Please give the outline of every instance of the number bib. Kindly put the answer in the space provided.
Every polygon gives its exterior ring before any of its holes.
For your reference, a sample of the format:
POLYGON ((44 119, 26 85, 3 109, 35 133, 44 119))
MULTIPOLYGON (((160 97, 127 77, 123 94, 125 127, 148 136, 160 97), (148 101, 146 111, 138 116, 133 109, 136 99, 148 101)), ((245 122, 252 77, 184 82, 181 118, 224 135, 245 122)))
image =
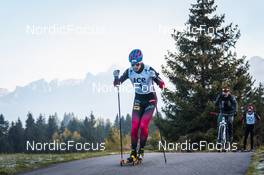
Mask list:
POLYGON ((246 124, 255 124, 255 114, 254 113, 250 114, 247 113, 246 116, 246 124))
POLYGON ((145 66, 142 72, 140 73, 138 73, 134 72, 132 68, 129 68, 129 71, 128 76, 132 83, 134 87, 136 93, 139 94, 147 94, 151 92, 154 92, 153 78, 157 77, 156 76, 154 72, 152 71, 148 65, 143 65, 145 66))

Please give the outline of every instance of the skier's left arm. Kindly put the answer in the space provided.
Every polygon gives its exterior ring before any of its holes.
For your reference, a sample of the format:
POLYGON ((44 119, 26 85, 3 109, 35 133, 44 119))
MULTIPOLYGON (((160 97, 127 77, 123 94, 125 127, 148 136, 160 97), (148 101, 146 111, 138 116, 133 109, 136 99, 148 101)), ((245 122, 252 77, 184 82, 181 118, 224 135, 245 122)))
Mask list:
POLYGON ((115 70, 113 73, 114 77, 114 83, 113 81, 114 86, 120 85, 121 84, 126 80, 128 79, 128 70, 129 72, 128 68, 119 78, 119 75, 120 71, 119 70, 115 70))
POLYGON ((165 88, 165 84, 163 80, 159 77, 159 73, 155 71, 155 68, 154 70, 151 66, 150 69, 152 75, 153 73, 152 77, 153 75, 153 81, 162 89, 164 89, 165 88))
POLYGON ((245 124, 246 122, 246 112, 243 112, 241 118, 240 117, 241 124, 245 124))

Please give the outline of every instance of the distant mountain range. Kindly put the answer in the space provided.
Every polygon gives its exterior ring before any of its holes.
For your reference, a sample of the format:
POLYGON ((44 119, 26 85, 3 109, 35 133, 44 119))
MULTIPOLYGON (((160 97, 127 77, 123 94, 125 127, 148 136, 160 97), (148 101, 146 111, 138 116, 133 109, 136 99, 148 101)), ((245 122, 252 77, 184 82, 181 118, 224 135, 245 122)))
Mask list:
MULTIPOLYGON (((24 121, 28 112, 31 111, 36 118, 40 113, 47 116, 56 112, 57 112, 59 117, 62 117, 65 112, 73 112, 82 119, 85 115, 89 115, 91 111, 98 117, 114 119, 118 111, 117 104, 117 93, 112 84, 113 77, 112 76, 112 71, 119 67, 113 66, 105 72, 94 75, 88 72, 84 79, 71 79, 60 81, 56 79, 48 82, 42 79, 34 81, 27 85, 22 87, 18 86, 13 92, 10 92, 6 89, 0 89, 0 113, 3 113, 6 118, 10 121, 14 121, 19 117, 24 121)), ((128 80, 121 89, 121 110, 124 115, 131 112, 134 94, 132 86, 128 80)), ((256 83, 260 82, 264 83, 264 59, 260 57, 253 57, 249 60, 250 66, 250 74, 256 79, 256 83)), ((158 103, 162 104, 161 99, 158 103)), ((120 70, 125 70, 124 68, 120 68, 120 70)))
MULTIPOLYGON (((65 112, 74 112, 78 117, 83 118, 87 115, 89 115, 92 110, 96 117, 108 118, 113 120, 116 116, 118 110, 117 105, 117 94, 115 89, 112 84, 113 77, 112 74, 114 67, 111 67, 108 71, 94 75, 88 72, 84 79, 70 79, 61 81, 55 80, 48 82, 43 79, 31 82, 31 83, 23 87, 17 86, 13 92, 9 92, 5 89, 0 89, 0 113, 3 113, 6 119, 13 121, 19 117, 24 121, 29 110, 36 117, 40 114, 47 115, 57 113, 59 117, 62 117, 65 112)), ((131 111, 134 92, 121 92, 121 109, 123 114, 125 115, 131 111)), ((124 88, 130 89, 130 83, 126 82, 124 88)))
POLYGON ((0 89, 0 97, 8 94, 9 92, 7 89, 1 88, 0 89))

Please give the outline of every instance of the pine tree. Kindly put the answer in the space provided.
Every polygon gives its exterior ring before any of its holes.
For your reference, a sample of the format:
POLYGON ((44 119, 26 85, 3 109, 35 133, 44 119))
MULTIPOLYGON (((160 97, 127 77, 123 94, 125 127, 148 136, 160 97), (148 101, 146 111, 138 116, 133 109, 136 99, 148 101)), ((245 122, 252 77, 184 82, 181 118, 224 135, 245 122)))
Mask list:
POLYGON ((47 131, 46 130, 48 140, 52 140, 52 137, 55 132, 58 132, 58 124, 57 120, 58 122, 57 114, 49 116, 48 120, 47 131))
POLYGON ((124 132, 122 133, 126 134, 130 134, 132 122, 132 119, 130 115, 128 114, 127 114, 125 119, 124 122, 124 128, 123 126, 124 130, 123 128, 124 132))
POLYGON ((0 153, 7 152, 9 151, 8 133, 9 125, 8 121, 6 121, 3 115, 4 114, 0 114, 0 153))
POLYGON ((89 129, 91 130, 89 131, 91 134, 90 141, 93 142, 95 142, 96 139, 95 134, 95 126, 96 122, 94 114, 91 112, 89 120, 90 125, 89 129))
POLYGON ((96 142, 103 142, 104 138, 104 131, 105 123, 103 118, 98 118, 96 124, 96 129, 95 127, 96 131, 96 142))
POLYGON ((9 125, 8 121, 6 121, 3 114, 0 114, 0 137, 1 137, 7 134, 9 126, 9 125))
POLYGON ((84 141, 88 141, 90 139, 91 135, 90 131, 89 133, 90 129, 90 127, 89 129, 90 125, 89 120, 87 116, 86 116, 81 127, 81 132, 80 132, 82 137, 84 138, 84 141))
POLYGON ((114 126, 115 128, 119 128, 119 119, 118 114, 117 114, 114 121, 114 126))
POLYGON ((72 113, 64 113, 64 116, 62 122, 61 122, 64 127, 67 127, 70 121, 74 118, 74 114, 72 113))
POLYGON ((237 96, 237 99, 240 105, 243 94, 252 84, 251 78, 248 73, 249 64, 245 62, 245 57, 238 58, 234 51, 235 45, 240 36, 240 32, 237 25, 229 24, 225 26, 225 15, 217 15, 215 12, 217 7, 214 0, 197 0, 197 3, 192 5, 190 10, 189 19, 186 24, 187 30, 183 31, 174 31, 171 37, 175 40, 176 46, 176 51, 169 51, 165 58, 167 64, 162 66, 162 71, 174 86, 172 89, 167 89, 163 92, 163 96, 165 104, 164 111, 166 115, 166 120, 161 122, 162 124, 161 128, 167 139, 176 140, 181 136, 185 136, 190 139, 194 140, 203 139, 213 139, 210 135, 214 134, 211 123, 214 119, 208 116, 208 112, 214 110, 213 101, 221 90, 223 86, 229 86, 233 94, 237 96))
POLYGON ((25 137, 26 141, 36 141, 37 137, 37 129, 35 121, 33 117, 32 113, 29 112, 27 115, 26 124, 25 133, 25 137))
POLYGON ((36 121, 36 129, 37 141, 43 141, 41 142, 47 141, 47 132, 46 134, 47 129, 47 125, 45 119, 45 117, 44 116, 40 114, 40 115, 36 121))
POLYGON ((24 151, 26 147, 25 145, 26 145, 24 136, 25 130, 23 127, 22 123, 19 117, 17 121, 15 124, 16 128, 15 126, 16 131, 15 134, 16 132, 15 144, 16 152, 22 152, 24 151))
POLYGON ((84 141, 94 142, 96 140, 95 133, 96 132, 95 129, 95 122, 96 124, 95 118, 92 112, 91 113, 89 117, 86 116, 81 128, 81 132, 80 132, 82 137, 86 140, 84 141))
POLYGON ((106 119, 106 122, 104 130, 104 138, 106 138, 109 133, 110 130, 112 126, 110 119, 106 119))
POLYGON ((70 120, 67 126, 67 127, 71 132, 78 131, 79 132, 81 127, 81 123, 78 118, 74 117, 74 118, 71 119, 73 120, 70 120))
MULTIPOLYGON (((126 133, 126 125, 124 116, 121 116, 121 122, 122 130, 122 134, 125 135, 126 133)), ((119 126, 119 125, 118 124, 118 126, 119 126)), ((118 128, 119 130, 119 127, 118 128)))
POLYGON ((24 137, 25 133, 25 131, 22 125, 22 123, 20 119, 18 117, 18 119, 15 123, 13 122, 12 121, 11 126, 8 132, 8 137, 10 148, 9 147, 10 152, 15 152, 17 153, 25 151, 26 145, 26 141, 24 137))
POLYGON ((15 152, 15 148, 14 148, 16 143, 16 139, 15 136, 16 138, 15 124, 12 120, 11 125, 8 131, 8 142, 10 146, 8 150, 8 152, 15 152))

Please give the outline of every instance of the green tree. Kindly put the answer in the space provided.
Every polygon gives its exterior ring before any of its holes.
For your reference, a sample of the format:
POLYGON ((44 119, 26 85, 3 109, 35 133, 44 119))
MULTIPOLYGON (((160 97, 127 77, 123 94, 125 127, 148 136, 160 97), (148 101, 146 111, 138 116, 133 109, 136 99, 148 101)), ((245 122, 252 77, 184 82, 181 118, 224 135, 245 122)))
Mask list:
POLYGON ((64 127, 67 127, 70 121, 75 117, 74 114, 75 113, 64 113, 63 119, 62 122, 61 122, 64 127))
POLYGON ((81 128, 81 132, 80 132, 82 137, 83 137, 85 141, 94 142, 96 139, 95 132, 96 134, 95 126, 96 122, 95 117, 91 111, 91 113, 89 117, 86 116, 82 126, 81 128))
POLYGON ((36 121, 36 129, 37 141, 43 141, 41 142, 47 141, 47 135, 46 130, 47 132, 47 126, 46 121, 44 116, 40 114, 36 121))
POLYGON ((202 139, 209 140, 213 139, 212 135, 215 131, 212 127, 211 123, 214 119, 208 116, 208 112, 214 110, 213 101, 221 90, 223 85, 228 85, 231 89, 232 93, 237 96, 237 100, 241 105, 242 96, 245 90, 249 88, 252 84, 251 78, 248 73, 249 66, 244 57, 238 58, 234 51, 235 45, 240 36, 240 32, 237 25, 235 27, 232 23, 225 26, 225 15, 217 15, 215 12, 217 7, 214 0, 202 1, 204 0, 197 0, 197 3, 192 5, 190 10, 189 19, 186 24, 187 30, 181 31, 174 31, 172 37, 176 44, 176 51, 169 51, 165 58, 167 64, 162 66, 162 71, 172 84, 173 88, 167 89, 163 92, 163 97, 165 104, 164 111, 166 115, 166 119, 162 123, 161 129, 167 138, 173 140, 177 140, 180 136, 184 136, 194 141, 202 139))
POLYGON ((119 128, 119 119, 118 114, 117 114, 114 121, 114 126, 115 128, 119 128))
POLYGON ((132 119, 130 115, 128 114, 127 113, 125 120, 124 119, 124 123, 123 127, 124 125, 123 130, 124 130, 123 133, 126 134, 130 134, 132 122, 132 119))
POLYGON ((106 119, 106 122, 104 130, 104 138, 106 138, 109 133, 110 130, 112 126, 110 119, 106 119))
POLYGON ((52 137, 55 132, 58 132, 58 119, 57 114, 53 114, 55 115, 50 115, 48 119, 47 132, 46 130, 48 140, 52 140, 52 137))
POLYGON ((25 137, 26 141, 36 141, 37 137, 37 129, 35 121, 33 117, 32 113, 29 112, 27 115, 26 124, 25 133, 25 137))
POLYGON ((14 147, 15 147, 16 139, 16 135, 17 137, 16 133, 15 124, 12 120, 11 125, 8 131, 8 142, 10 146, 8 150, 8 152, 14 152, 16 151, 14 147))
POLYGON ((6 135, 8 131, 9 125, 8 121, 6 121, 3 114, 0 114, 0 137, 5 136, 6 135))
POLYGON ((103 118, 98 118, 96 122, 96 132, 95 130, 96 134, 96 141, 99 142, 103 142, 104 138, 104 131, 105 123, 103 118))
POLYGON ((6 121, 3 115, 4 114, 0 114, 0 152, 8 152, 9 150, 8 134, 9 125, 8 121, 6 121))
POLYGON ((18 119, 15 123, 13 122, 12 121, 11 126, 8 132, 8 138, 10 146, 10 151, 13 152, 21 152, 25 151, 26 145, 26 141, 24 137, 25 133, 25 131, 22 125, 22 123, 20 119, 18 117, 18 119))
POLYGON ((78 118, 74 117, 73 116, 72 120, 70 120, 67 126, 67 127, 71 132, 78 131, 79 132, 81 128, 81 123, 78 118))

